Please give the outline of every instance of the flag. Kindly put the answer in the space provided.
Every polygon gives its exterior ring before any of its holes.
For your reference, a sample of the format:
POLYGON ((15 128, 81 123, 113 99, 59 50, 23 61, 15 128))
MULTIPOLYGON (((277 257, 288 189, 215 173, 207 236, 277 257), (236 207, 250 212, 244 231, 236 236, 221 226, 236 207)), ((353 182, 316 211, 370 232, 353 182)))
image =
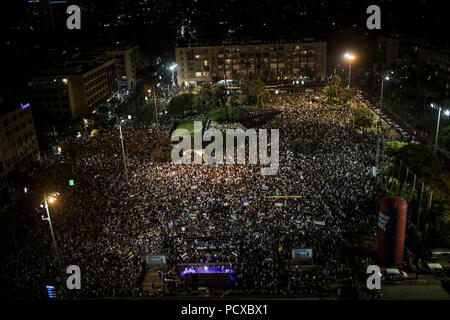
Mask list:
POLYGON ((282 195, 276 194, 276 192, 275 192, 271 194, 270 197, 277 198, 300 198, 303 196, 298 194, 282 195))
POLYGON ((128 260, 134 257, 134 255, 131 249, 129 250, 128 250, 126 254, 122 256, 122 259, 123 261, 128 260))
POLYGON ((198 215, 198 213, 194 212, 190 213, 188 213, 187 216, 191 218, 196 218, 198 215))

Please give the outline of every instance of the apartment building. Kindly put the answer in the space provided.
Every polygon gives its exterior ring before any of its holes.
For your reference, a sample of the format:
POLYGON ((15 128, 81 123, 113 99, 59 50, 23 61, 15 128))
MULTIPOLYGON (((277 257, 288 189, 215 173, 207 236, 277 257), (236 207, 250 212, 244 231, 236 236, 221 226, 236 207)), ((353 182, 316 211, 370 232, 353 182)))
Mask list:
POLYGON ((56 62, 54 66, 52 66, 38 70, 28 83, 28 92, 38 122, 64 122, 78 117, 89 112, 93 109, 107 100, 117 89, 115 64, 115 60, 105 55, 93 56, 86 56, 79 53, 56 62))
POLYGON ((380 36, 378 39, 378 46, 377 50, 378 58, 379 62, 385 69, 390 67, 396 63, 411 64, 416 62, 417 58, 418 48, 426 44, 426 40, 421 38, 414 37, 413 35, 401 34, 394 34, 387 36, 380 36))
POLYGON ((126 45, 118 47, 110 48, 106 48, 104 52, 110 57, 115 59, 116 77, 118 89, 121 91, 130 90, 134 89, 136 85, 136 72, 139 50, 137 46, 129 45, 126 45))
POLYGON ((419 48, 418 57, 419 57, 418 70, 418 76, 423 79, 424 82, 431 87, 435 88, 436 92, 442 93, 448 97, 450 90, 450 50, 443 50, 427 48, 419 48))
POLYGON ((228 44, 212 46, 175 47, 178 85, 190 85, 203 82, 216 82, 220 80, 228 80, 234 77, 245 78, 258 73, 276 75, 282 79, 307 79, 311 81, 326 81, 326 56, 327 46, 326 42, 314 42, 271 44, 267 43, 235 44, 228 44))
POLYGON ((31 161, 39 161, 40 157, 31 109, 31 104, 27 102, 16 103, 14 106, 5 104, 3 98, 0 98, 0 190, 4 190, 7 185, 7 178, 9 173, 16 168, 31 161))

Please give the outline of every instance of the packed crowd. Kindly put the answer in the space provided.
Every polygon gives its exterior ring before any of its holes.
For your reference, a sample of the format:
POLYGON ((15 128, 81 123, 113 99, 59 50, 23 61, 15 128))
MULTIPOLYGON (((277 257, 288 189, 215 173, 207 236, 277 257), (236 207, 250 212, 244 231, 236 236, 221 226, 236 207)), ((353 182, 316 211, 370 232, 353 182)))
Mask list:
POLYGON ((65 265, 78 265, 81 269, 81 290, 66 290, 69 297, 140 296, 145 294, 142 289, 146 255, 165 255, 172 265, 197 262, 230 264, 235 272, 234 288, 271 294, 301 293, 312 294, 327 290, 327 285, 342 270, 343 234, 347 232, 375 232, 378 202, 384 194, 376 185, 371 169, 375 162, 376 136, 371 132, 359 132, 352 128, 351 110, 347 107, 330 107, 320 101, 312 102, 311 98, 322 93, 282 93, 271 100, 270 106, 282 112, 263 126, 269 129, 280 128, 280 164, 278 174, 271 176, 262 176, 259 165, 194 164, 186 165, 158 162, 152 159, 152 150, 167 143, 167 132, 143 127, 122 128, 128 160, 128 181, 125 177, 118 129, 104 130, 95 137, 70 137, 60 142, 63 153, 49 154, 44 168, 33 173, 37 178, 53 174, 52 168, 60 166, 62 162, 71 164, 75 185, 71 188, 63 177, 56 186, 61 197, 50 208, 61 260, 55 260, 48 226, 37 213, 33 232, 28 233, 28 244, 7 257, 1 267, 2 281, 6 284, 2 291, 9 297, 44 298, 46 285, 66 285, 65 265), (303 272, 289 263, 294 248, 312 248, 314 263, 320 267, 314 274, 303 272), (299 138, 312 150, 305 154, 292 155, 288 150, 291 142, 299 138), (274 194, 301 194, 302 198, 276 200, 269 195, 274 194), (76 149, 80 152, 66 152, 76 149))

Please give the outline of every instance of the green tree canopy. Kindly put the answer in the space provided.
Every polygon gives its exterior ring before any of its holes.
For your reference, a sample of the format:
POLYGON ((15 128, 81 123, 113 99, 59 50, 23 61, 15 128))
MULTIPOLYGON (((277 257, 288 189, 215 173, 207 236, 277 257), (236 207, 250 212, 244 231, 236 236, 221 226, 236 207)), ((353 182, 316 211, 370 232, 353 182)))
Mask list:
POLYGON ((182 115, 186 112, 192 111, 192 110, 194 106, 194 102, 195 94, 187 92, 183 92, 176 95, 172 97, 167 108, 167 112, 171 115, 175 116, 178 115, 182 115))
POLYGON ((267 91, 264 82, 258 77, 256 78, 247 80, 242 84, 241 89, 242 93, 246 96, 247 103, 256 104, 260 107, 264 105, 264 101, 272 95, 267 91))
POLYGON ((373 122, 374 121, 372 112, 369 109, 365 108, 355 108, 354 110, 353 108, 354 124, 358 127, 363 128, 367 128, 371 126, 372 126, 373 122))
POLYGON ((349 100, 355 96, 357 91, 356 88, 346 88, 342 87, 342 81, 339 76, 335 75, 330 82, 324 89, 327 96, 328 102, 333 102, 341 104, 346 104, 349 100))
POLYGON ((408 143, 400 141, 389 141, 385 143, 384 150, 385 154, 389 156, 395 156, 399 152, 401 148, 402 148, 409 144, 408 143))
POLYGON ((226 88, 222 85, 220 85, 216 84, 211 87, 210 91, 215 101, 216 107, 225 107, 226 103, 226 88))
POLYGON ((206 113, 211 110, 215 108, 216 108, 216 99, 215 97, 208 88, 201 88, 195 96, 194 103, 194 107, 198 112, 202 113, 206 113))
POLYGON ((427 184, 435 184, 441 179, 439 179, 441 172, 441 166, 437 155, 433 152, 431 148, 425 145, 421 144, 408 144, 398 150, 395 154, 395 156, 397 159, 402 161, 402 166, 408 167, 412 172, 416 174, 419 179, 423 179, 427 184))

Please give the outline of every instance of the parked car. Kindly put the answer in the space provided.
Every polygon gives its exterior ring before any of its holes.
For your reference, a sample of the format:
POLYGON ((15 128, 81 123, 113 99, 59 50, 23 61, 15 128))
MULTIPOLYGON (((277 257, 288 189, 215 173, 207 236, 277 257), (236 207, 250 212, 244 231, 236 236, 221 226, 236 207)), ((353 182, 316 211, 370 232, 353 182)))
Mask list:
POLYGON ((408 277, 407 273, 401 270, 394 268, 387 268, 382 274, 381 280, 399 281, 407 279, 408 277))

